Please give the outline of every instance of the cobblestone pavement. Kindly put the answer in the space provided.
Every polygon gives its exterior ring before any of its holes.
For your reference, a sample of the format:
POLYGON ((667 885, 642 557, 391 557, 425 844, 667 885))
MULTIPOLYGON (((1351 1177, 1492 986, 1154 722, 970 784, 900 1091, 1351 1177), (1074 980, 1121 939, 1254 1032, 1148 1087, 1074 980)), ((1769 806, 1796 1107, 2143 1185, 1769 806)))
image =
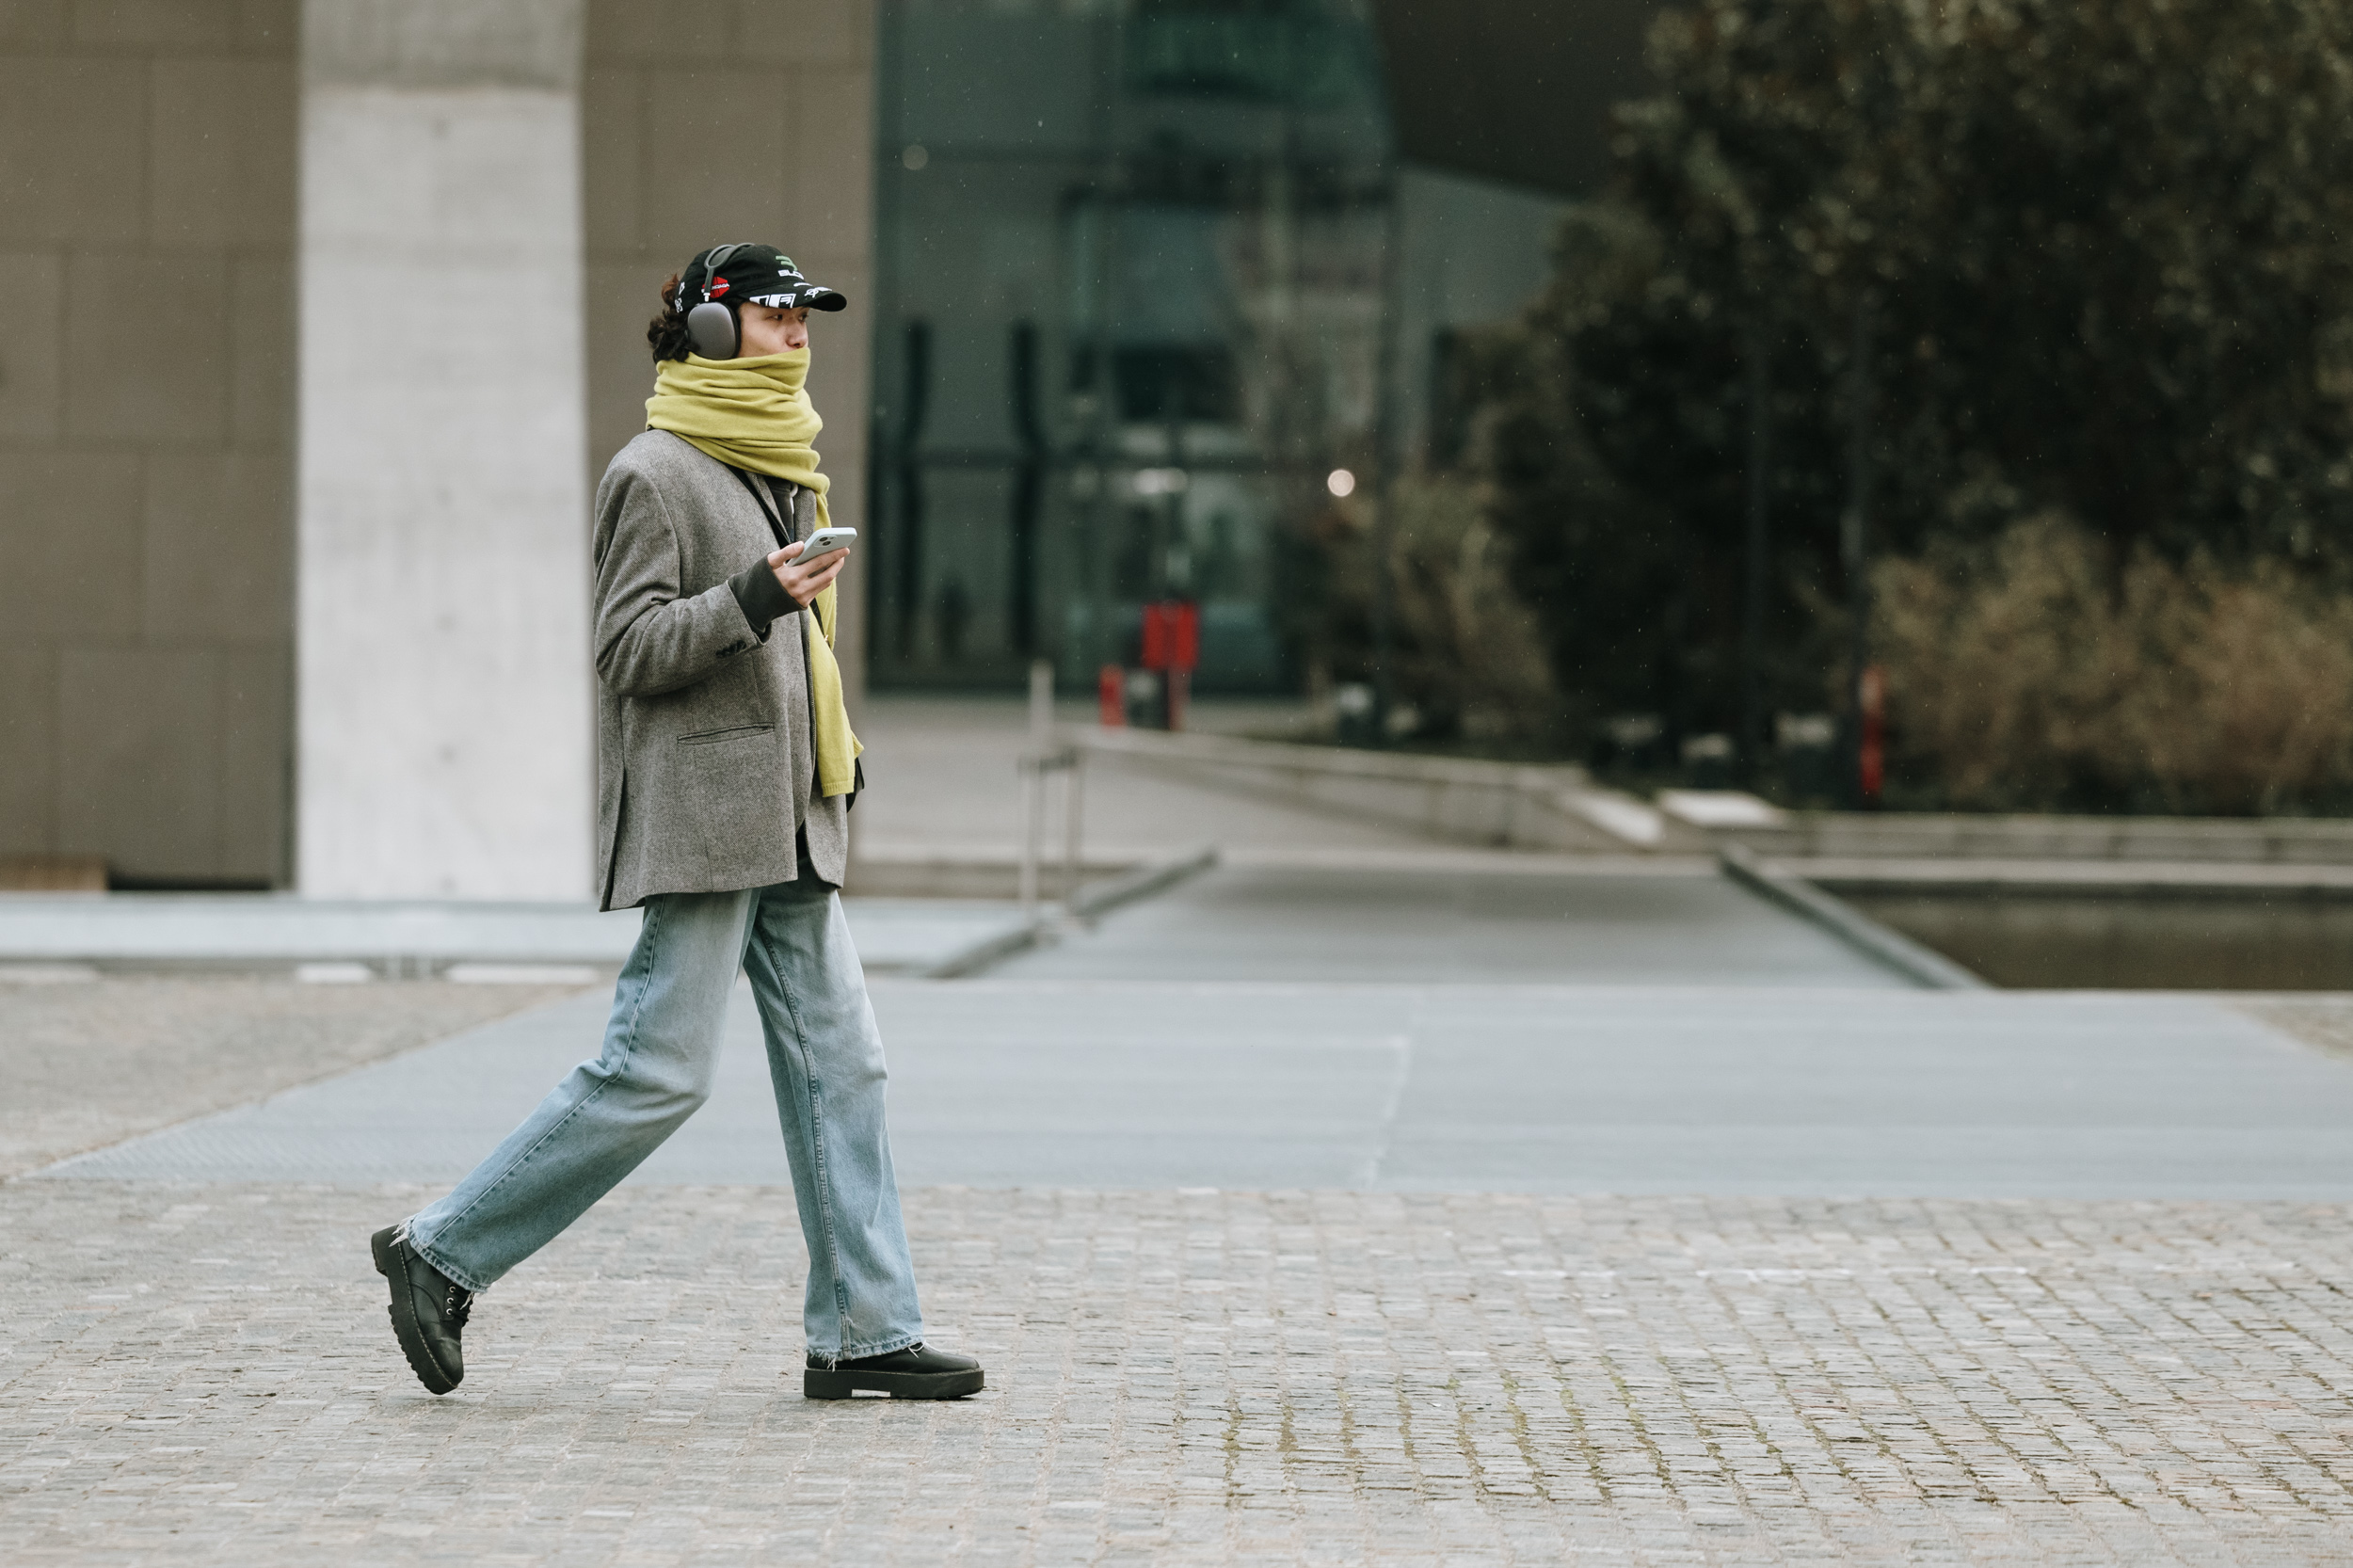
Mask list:
POLYGON ((121 975, 26 984, 0 972, 0 1177, 403 1052, 579 988, 417 982, 344 985, 303 984, 283 977, 121 975))
POLYGON ((0 1562, 36 1564, 440 1562, 535 1564, 1413 1562, 2340 1563, 2353 1558, 2351 1209, 2301 1205, 1607 1199, 1329 1193, 913 1191, 907 1205, 936 1338, 986 1358, 992 1388, 966 1404, 808 1403, 797 1395, 799 1246, 789 1193, 745 1187, 624 1189, 484 1300, 470 1332, 470 1381, 448 1400, 424 1396, 392 1350, 362 1235, 419 1201, 421 1191, 46 1181, 0 1186, 0 1562))

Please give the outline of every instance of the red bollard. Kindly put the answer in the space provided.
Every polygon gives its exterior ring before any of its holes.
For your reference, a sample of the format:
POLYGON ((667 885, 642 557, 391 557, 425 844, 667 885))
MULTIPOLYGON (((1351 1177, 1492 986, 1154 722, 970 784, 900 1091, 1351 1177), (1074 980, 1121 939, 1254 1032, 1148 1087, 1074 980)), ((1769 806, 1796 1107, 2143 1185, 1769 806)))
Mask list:
POLYGON ((1104 728, 1124 728, 1127 722, 1125 699, 1125 672, 1118 664, 1105 664, 1098 668, 1098 724, 1104 728))
POLYGON ((1884 772, 1885 677, 1881 666, 1865 666, 1858 691, 1862 719, 1858 760, 1860 792, 1865 808, 1877 808, 1881 803, 1884 772))
POLYGON ((1142 606, 1142 661, 1144 668, 1161 673, 1163 724, 1172 731, 1182 729, 1189 691, 1189 676, 1198 664, 1199 632, 1199 605, 1193 601, 1170 600, 1142 606))

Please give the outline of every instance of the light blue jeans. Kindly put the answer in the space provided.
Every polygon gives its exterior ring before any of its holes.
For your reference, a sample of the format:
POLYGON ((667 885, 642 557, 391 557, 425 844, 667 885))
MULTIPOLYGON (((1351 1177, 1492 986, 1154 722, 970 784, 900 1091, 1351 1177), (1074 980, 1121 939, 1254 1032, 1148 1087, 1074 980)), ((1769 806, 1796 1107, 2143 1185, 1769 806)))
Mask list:
POLYGON ((642 931, 621 974, 600 1056, 582 1064, 450 1194, 408 1221, 408 1240, 435 1268, 467 1289, 483 1289, 555 1237, 656 1149, 710 1096, 721 1048, 728 1001, 739 968, 748 974, 760 1016, 809 1265, 804 1315, 808 1349, 819 1356, 853 1358, 888 1352, 920 1341, 922 1327, 886 1126, 883 1048, 838 894, 802 859, 797 881, 734 892, 657 895, 645 901, 642 931))

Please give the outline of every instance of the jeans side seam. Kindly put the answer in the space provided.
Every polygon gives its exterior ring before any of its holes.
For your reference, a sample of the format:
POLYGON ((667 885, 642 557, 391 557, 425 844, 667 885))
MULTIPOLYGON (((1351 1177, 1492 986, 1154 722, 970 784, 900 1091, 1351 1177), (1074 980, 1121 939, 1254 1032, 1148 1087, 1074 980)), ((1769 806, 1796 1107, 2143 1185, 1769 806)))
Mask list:
POLYGON ((763 930, 760 937, 778 984, 779 996, 792 1023, 795 1048, 799 1053, 807 1094, 811 1145, 810 1160, 817 1189, 817 1206, 824 1232, 837 1316, 837 1347, 846 1338, 849 1318, 843 1289, 837 1225, 833 1210, 819 1086, 808 1043, 807 1031, 792 987, 785 984, 786 971, 780 963, 773 937, 763 930))

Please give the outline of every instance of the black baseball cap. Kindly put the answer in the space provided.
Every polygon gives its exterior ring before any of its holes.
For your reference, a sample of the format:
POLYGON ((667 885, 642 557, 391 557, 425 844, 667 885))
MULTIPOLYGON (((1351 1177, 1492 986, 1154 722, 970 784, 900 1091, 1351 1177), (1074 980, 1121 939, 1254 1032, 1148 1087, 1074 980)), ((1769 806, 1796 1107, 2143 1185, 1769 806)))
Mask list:
POLYGON ((807 281, 790 257, 766 245, 735 244, 715 247, 696 255, 682 273, 677 304, 682 311, 699 303, 752 304, 837 312, 846 308, 847 298, 837 290, 807 281))

